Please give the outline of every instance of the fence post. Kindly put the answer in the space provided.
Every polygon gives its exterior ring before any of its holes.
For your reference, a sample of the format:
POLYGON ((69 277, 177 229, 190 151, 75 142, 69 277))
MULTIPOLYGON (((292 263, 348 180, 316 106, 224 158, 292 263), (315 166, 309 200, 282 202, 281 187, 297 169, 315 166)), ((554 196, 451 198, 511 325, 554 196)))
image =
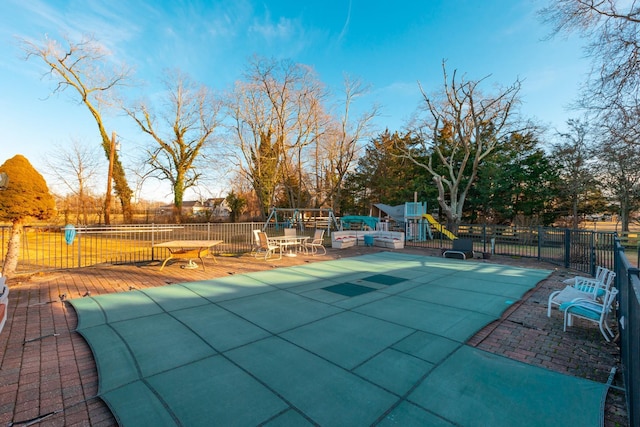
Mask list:
POLYGON ((544 232, 542 227, 538 225, 537 238, 537 260, 541 262, 542 256, 541 254, 542 250, 542 241, 544 237, 544 232))
POLYGON ((595 246, 596 236, 595 232, 592 232, 590 246, 590 272, 592 276, 595 276, 596 270, 596 248, 595 246))
MULTIPOLYGON (((83 233, 79 232, 77 233, 78 243, 78 268, 82 267, 81 266, 81 247, 82 241, 81 237, 83 233)), ((85 227, 86 229, 86 226, 85 227)))
POLYGON ((486 247, 487 243, 486 228, 486 224, 483 224, 482 232, 483 250, 484 253, 487 253, 487 249, 486 247))
POLYGON ((154 249, 155 239, 155 223, 152 223, 151 226, 151 261, 155 261, 155 253, 154 249))
POLYGON ((564 249, 564 264, 565 269, 570 267, 571 249, 571 230, 567 228, 566 230, 565 228, 564 249))

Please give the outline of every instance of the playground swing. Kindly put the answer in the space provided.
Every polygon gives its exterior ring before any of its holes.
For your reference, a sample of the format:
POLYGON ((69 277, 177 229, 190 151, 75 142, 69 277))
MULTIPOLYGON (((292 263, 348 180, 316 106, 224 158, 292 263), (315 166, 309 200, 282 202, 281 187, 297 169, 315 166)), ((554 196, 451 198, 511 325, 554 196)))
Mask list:
MULTIPOLYGON (((282 218, 286 223, 286 228, 295 228, 303 232, 305 231, 305 213, 310 213, 319 214, 326 213, 328 218, 327 223, 327 235, 330 235, 331 230, 340 230, 338 223, 332 209, 330 208, 304 208, 300 209, 296 208, 280 208, 272 207, 269 215, 264 225, 262 230, 265 231, 272 220, 274 221, 276 229, 281 226, 279 222, 278 213, 280 213, 282 218)), ((313 217, 317 218, 318 214, 313 217)))

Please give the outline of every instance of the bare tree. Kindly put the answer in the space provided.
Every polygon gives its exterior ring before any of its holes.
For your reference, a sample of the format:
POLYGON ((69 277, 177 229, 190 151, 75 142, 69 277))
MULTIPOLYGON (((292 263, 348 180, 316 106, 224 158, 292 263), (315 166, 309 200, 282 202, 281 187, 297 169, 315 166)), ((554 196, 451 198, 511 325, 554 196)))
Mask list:
POLYGON ((71 146, 66 147, 58 146, 46 155, 45 162, 48 167, 48 172, 55 180, 74 196, 76 203, 76 221, 82 224, 89 224, 88 213, 92 199, 91 195, 96 176, 99 168, 99 165, 96 159, 96 150, 80 143, 76 140, 72 140, 71 146))
POLYGON ((353 103, 360 97, 368 93, 369 88, 359 79, 353 79, 345 75, 344 80, 344 95, 338 116, 332 119, 331 124, 318 142, 315 156, 316 162, 316 184, 317 206, 329 206, 335 210, 340 199, 345 177, 353 167, 358 157, 362 141, 372 136, 372 120, 379 115, 379 107, 375 104, 356 118, 352 118, 352 111, 353 103))
POLYGON ((219 112, 221 104, 206 86, 196 84, 186 75, 177 71, 168 74, 165 83, 167 91, 167 110, 160 113, 160 120, 157 120, 154 112, 146 103, 140 103, 135 109, 124 108, 138 125, 142 131, 151 136, 154 141, 147 150, 147 162, 150 166, 155 177, 161 180, 167 180, 171 183, 174 199, 175 219, 181 221, 183 199, 185 190, 196 185, 202 174, 198 161, 202 158, 205 149, 212 145, 214 133, 219 124, 219 112))
POLYGON ((518 94, 522 83, 518 80, 508 88, 502 88, 492 95, 484 95, 480 89, 480 84, 485 80, 467 80, 463 77, 458 78, 455 70, 450 80, 443 61, 444 89, 431 96, 426 94, 420 85, 426 115, 415 129, 419 142, 414 145, 400 147, 403 156, 426 170, 432 177, 438 191, 438 202, 448 220, 450 227, 455 230, 461 221, 463 209, 468 192, 477 176, 479 167, 483 160, 501 144, 507 143, 510 133, 524 131, 514 128, 515 105, 519 102, 518 94))
POLYGON ((309 67, 287 61, 277 61, 254 58, 249 65, 244 81, 238 82, 229 98, 228 108, 232 123, 230 127, 234 143, 235 162, 241 173, 252 185, 258 197, 264 216, 275 201, 278 189, 282 190, 292 208, 303 202, 303 184, 306 180, 304 173, 308 149, 325 127, 322 123, 324 90, 314 73, 309 67))
MULTIPOLYGON (((115 67, 110 60, 108 51, 92 37, 85 37, 77 43, 66 38, 62 43, 52 39, 46 39, 41 43, 21 39, 22 48, 26 53, 27 59, 36 58, 45 63, 49 69, 47 73, 56 83, 53 93, 62 92, 69 88, 76 91, 80 98, 80 102, 88 108, 98 127, 103 148, 107 159, 113 158, 113 179, 115 186, 115 191, 121 202, 125 221, 130 222, 132 218, 131 205, 132 192, 127 182, 124 170, 117 152, 112 153, 111 139, 105 127, 101 110, 109 105, 109 100, 118 86, 124 85, 130 75, 130 70, 125 66, 115 67)), ((106 208, 110 205, 111 194, 106 194, 105 203, 106 208)), ((105 223, 109 223, 109 209, 105 209, 105 223)))
POLYGON ((605 113, 613 109, 638 109, 638 91, 640 87, 640 27, 640 8, 636 1, 612 0, 558 0, 540 11, 543 20, 553 26, 553 34, 576 32, 587 39, 586 52, 592 59, 592 68, 579 104, 582 107, 605 113))

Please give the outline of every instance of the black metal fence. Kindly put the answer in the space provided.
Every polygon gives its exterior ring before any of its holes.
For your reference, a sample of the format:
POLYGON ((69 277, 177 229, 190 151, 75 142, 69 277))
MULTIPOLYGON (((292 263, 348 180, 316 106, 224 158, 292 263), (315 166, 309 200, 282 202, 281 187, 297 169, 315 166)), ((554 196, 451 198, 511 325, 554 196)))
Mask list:
MULTIPOLYGON (((594 274, 597 265, 601 265, 610 269, 614 268, 614 240, 617 235, 613 232, 602 232, 543 227, 521 227, 486 225, 460 225, 456 234, 458 238, 468 238, 474 241, 474 250, 485 253, 489 256, 493 254, 506 256, 535 258, 590 274, 594 274)), ((429 238, 407 240, 408 245, 416 247, 441 248, 450 248, 453 241, 443 234, 438 233, 429 238)))
POLYGON ((624 248, 616 238, 615 263, 616 278, 619 291, 618 297, 619 301, 618 316, 621 341, 621 356, 626 392, 628 415, 630 426, 640 426, 640 302, 640 272, 638 268, 632 267, 624 253, 624 248))
MULTIPOLYGON (((76 227, 74 239, 69 239, 64 228, 57 226, 27 226, 21 240, 21 246, 17 273, 29 273, 60 269, 84 267, 101 264, 116 264, 146 262, 166 258, 166 248, 154 248, 154 244, 170 240, 223 240, 223 244, 215 247, 216 252, 236 254, 250 251, 253 244, 252 230, 265 228, 264 223, 205 223, 201 224, 163 225, 159 224, 76 227)), ((536 258, 587 273, 593 274, 597 265, 614 268, 614 233, 539 227, 514 227, 487 225, 461 225, 457 232, 457 237, 473 239, 475 251, 487 254, 536 258)), ((415 224, 400 224, 400 229, 406 230, 407 246, 434 248, 450 248, 453 242, 443 234, 435 233, 430 238, 421 231, 417 239, 414 230, 410 230, 415 224)), ((0 227, 0 255, 5 258, 11 227, 0 227)), ((271 235, 277 234, 284 223, 269 223, 266 232, 271 235)), ((315 227, 326 227, 325 223, 308 225, 300 233, 312 236, 315 227)), ((330 240, 330 233, 326 232, 326 240, 330 240)))

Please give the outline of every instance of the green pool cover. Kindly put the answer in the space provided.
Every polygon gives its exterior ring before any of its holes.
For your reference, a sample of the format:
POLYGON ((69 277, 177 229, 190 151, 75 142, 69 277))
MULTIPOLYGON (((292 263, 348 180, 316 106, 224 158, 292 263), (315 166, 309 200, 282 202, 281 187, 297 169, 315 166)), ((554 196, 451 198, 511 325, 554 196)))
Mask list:
POLYGON ((548 275, 550 271, 385 252, 362 256, 202 281, 71 300, 79 318, 78 330, 91 346, 99 371, 99 393, 122 426, 256 426, 321 426, 482 426, 601 425, 600 404, 606 385, 555 373, 471 348, 463 344, 548 275))

